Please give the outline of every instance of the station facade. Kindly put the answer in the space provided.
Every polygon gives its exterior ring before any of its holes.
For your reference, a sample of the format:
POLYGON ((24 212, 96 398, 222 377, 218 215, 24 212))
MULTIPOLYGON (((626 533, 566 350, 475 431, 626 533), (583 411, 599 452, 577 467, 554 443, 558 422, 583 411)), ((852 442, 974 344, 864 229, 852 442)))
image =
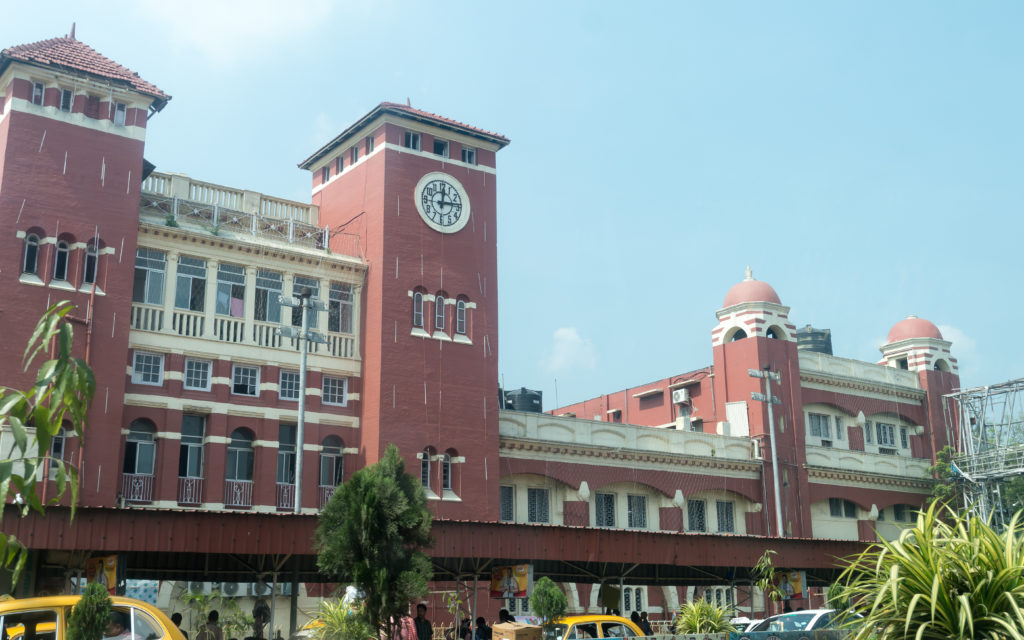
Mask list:
MULTIPOLYGON (((9 246, 0 256, 0 283, 6 303, 0 315, 4 385, 25 387, 33 380, 18 364, 35 320, 52 303, 66 299, 75 303, 76 352, 96 370, 97 387, 84 448, 71 437, 56 439, 52 453, 81 467, 81 506, 92 513, 190 518, 279 516, 311 519, 351 473, 378 460, 393 443, 420 479, 438 522, 508 523, 524 526, 626 530, 665 534, 740 537, 762 550, 771 538, 856 541, 895 536, 930 493, 928 467, 948 439, 940 398, 959 386, 956 360, 935 324, 913 317, 894 323, 878 362, 864 362, 799 348, 796 327, 775 289, 750 274, 727 292, 710 335, 710 365, 543 413, 506 410, 498 390, 497 153, 510 141, 495 133, 401 104, 382 103, 298 165, 312 174, 310 204, 200 181, 182 173, 156 172, 143 156, 148 118, 168 105, 169 95, 71 36, 5 49, 0 54, 0 234, 9 246), (322 338, 310 344, 305 389, 300 388, 300 342, 277 331, 301 326, 301 315, 278 300, 306 292, 324 304, 308 321, 322 338), (750 372, 770 371, 777 405, 752 399, 766 384, 750 372), (305 393, 304 437, 298 442, 298 398, 305 393), (296 462, 301 455, 301 504, 296 512, 296 462)), ((702 586, 634 584, 620 593, 616 609, 666 615, 682 601, 699 596, 757 610, 754 596, 724 582, 702 586)), ((600 610, 598 581, 562 581, 573 612, 600 610)), ((66 549, 34 542, 39 579, 67 560, 66 549)), ((525 601, 494 602, 483 608, 529 614, 525 601)))

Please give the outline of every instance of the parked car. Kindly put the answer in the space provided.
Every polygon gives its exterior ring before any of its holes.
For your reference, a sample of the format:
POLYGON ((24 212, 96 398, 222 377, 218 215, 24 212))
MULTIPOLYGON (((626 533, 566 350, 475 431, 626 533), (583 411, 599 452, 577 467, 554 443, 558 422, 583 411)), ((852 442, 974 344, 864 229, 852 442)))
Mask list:
POLYGON ((544 640, 585 640, 605 638, 626 638, 644 636, 643 631, 630 620, 619 616, 603 615, 584 615, 564 617, 544 628, 544 640))
MULTIPOLYGON (((51 596, 20 599, 0 599, 0 638, 12 640, 62 640, 66 637, 68 616, 82 596, 51 596)), ((113 597, 113 610, 126 614, 133 637, 139 640, 184 640, 184 636, 163 612, 148 603, 126 597, 113 597)))
POLYGON ((806 631, 820 629, 836 628, 851 616, 862 617, 858 614, 832 609, 816 609, 790 612, 772 616, 747 628, 747 632, 760 631, 806 631))

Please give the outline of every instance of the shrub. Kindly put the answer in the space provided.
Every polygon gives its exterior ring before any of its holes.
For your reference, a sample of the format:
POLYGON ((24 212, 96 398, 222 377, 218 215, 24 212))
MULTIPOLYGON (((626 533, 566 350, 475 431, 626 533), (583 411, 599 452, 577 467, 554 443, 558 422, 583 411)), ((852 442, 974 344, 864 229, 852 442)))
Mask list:
POLYGON ((549 623, 563 616, 567 609, 567 601, 564 593, 551 579, 545 576, 538 580, 530 597, 530 609, 539 616, 545 623, 549 623))
POLYGON ((67 640, 101 640, 110 621, 110 616, 112 601, 106 588, 98 582, 87 584, 82 597, 74 607, 68 619, 67 640))
POLYGON ((718 607, 701 598, 685 604, 678 609, 674 629, 676 634, 730 633, 738 630, 729 620, 733 612, 731 607, 718 607))

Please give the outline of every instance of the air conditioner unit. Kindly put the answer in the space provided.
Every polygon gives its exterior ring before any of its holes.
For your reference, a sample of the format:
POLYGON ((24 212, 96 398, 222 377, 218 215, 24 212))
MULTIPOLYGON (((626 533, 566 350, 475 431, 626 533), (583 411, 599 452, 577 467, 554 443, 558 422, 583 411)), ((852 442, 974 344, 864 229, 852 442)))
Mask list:
POLYGON ((271 595, 272 591, 272 585, 269 583, 264 583, 254 582, 249 585, 249 592, 252 597, 267 597, 271 595))
POLYGON ((190 594, 209 594, 211 591, 210 583, 197 581, 188 582, 187 587, 190 594))
POLYGON ((680 404, 688 402, 690 399, 689 389, 685 388, 680 388, 672 391, 672 402, 675 404, 680 404))
POLYGON ((234 597, 243 595, 241 585, 240 583, 232 582, 226 582, 221 584, 221 593, 227 597, 234 597))

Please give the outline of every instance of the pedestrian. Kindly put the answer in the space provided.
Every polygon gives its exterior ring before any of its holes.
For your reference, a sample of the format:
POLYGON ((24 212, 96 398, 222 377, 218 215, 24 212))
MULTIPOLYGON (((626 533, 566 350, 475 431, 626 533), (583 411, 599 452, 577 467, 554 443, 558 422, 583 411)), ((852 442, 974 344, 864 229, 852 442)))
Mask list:
POLYGON ((188 634, 185 630, 181 629, 181 624, 183 618, 181 612, 174 612, 171 617, 171 620, 179 630, 185 638, 187 640, 188 640, 188 634))
POLYGON ((475 640, 492 640, 492 630, 486 623, 485 617, 477 617, 476 623, 477 629, 476 628, 475 640))
POLYGON ((504 623, 515 622, 515 619, 506 608, 499 611, 499 623, 504 623))
POLYGON ((641 622, 640 626, 644 633, 644 635, 654 635, 652 627, 649 620, 647 611, 641 611, 640 618, 641 622))
POLYGON ((633 611, 630 615, 630 620, 638 627, 642 629, 641 619, 639 614, 637 611, 633 611))
POLYGON ((433 633, 431 623, 425 618, 426 610, 426 605, 421 603, 416 606, 416 616, 414 621, 416 633, 418 640, 432 640, 433 633))
POLYGON ((211 610, 208 615, 207 620, 199 629, 196 640, 224 640, 223 636, 223 632, 219 624, 219 612, 216 610, 211 610))

